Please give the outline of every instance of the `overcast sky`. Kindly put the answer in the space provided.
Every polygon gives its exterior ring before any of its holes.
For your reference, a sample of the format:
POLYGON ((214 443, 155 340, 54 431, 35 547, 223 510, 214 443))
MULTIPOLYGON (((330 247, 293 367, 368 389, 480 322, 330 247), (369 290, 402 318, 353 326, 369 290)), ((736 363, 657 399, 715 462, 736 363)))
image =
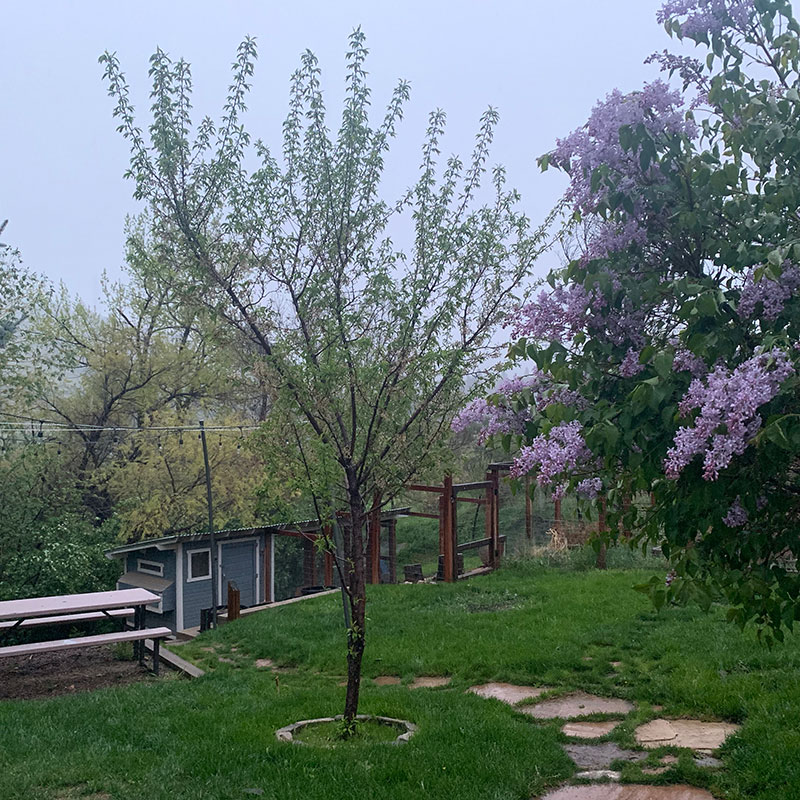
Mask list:
POLYGON ((563 175, 539 172, 534 159, 551 148, 556 140, 584 122, 594 102, 616 87, 629 92, 657 75, 656 67, 642 64, 646 56, 671 42, 654 18, 661 0, 362 0, 260 0, 93 2, 42 1, 8 2, 2 3, 0 166, 0 220, 10 219, 3 240, 21 249, 26 264, 94 302, 99 295, 102 271, 117 276, 122 262, 125 217, 137 211, 130 183, 122 178, 128 163, 128 147, 117 133, 97 57, 106 49, 117 52, 130 83, 141 124, 147 126, 147 59, 157 46, 192 63, 195 114, 219 116, 237 44, 248 34, 258 38, 259 54, 247 122, 253 136, 277 144, 287 103, 289 77, 305 48, 319 57, 330 110, 337 111, 348 34, 359 24, 364 29, 371 54, 367 66, 376 107, 385 103, 397 78, 410 79, 413 93, 392 155, 389 194, 413 180, 428 111, 441 106, 448 114, 448 134, 443 151, 467 155, 481 113, 489 104, 498 107, 501 117, 492 159, 506 165, 511 183, 522 191, 524 206, 534 221, 541 220, 565 187, 563 175))

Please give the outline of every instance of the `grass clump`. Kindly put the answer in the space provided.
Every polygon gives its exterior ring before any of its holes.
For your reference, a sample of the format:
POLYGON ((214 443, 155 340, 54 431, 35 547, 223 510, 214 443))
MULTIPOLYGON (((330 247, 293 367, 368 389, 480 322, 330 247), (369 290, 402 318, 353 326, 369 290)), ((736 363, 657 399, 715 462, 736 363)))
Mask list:
POLYGON ((372 720, 357 720, 352 731, 348 729, 343 720, 336 720, 332 722, 323 722, 307 725, 294 732, 294 739, 308 745, 324 747, 349 746, 362 746, 366 744, 383 743, 393 743, 402 732, 397 726, 372 720))

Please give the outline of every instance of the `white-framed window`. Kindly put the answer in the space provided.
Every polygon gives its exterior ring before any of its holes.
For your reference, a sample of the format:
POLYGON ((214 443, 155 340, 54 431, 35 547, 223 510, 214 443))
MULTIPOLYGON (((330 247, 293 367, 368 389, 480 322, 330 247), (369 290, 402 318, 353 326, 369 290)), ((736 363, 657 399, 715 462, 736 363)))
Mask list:
POLYGON ((158 576, 163 578, 164 572, 164 567, 163 563, 142 559, 138 559, 137 571, 158 576))
POLYGON ((146 608, 148 610, 155 613, 162 614, 163 612, 163 595, 158 595, 159 598, 157 603, 147 605, 146 608))
POLYGON ((188 569, 187 582, 210 579, 211 575, 211 553, 210 548, 202 549, 188 551, 188 569))

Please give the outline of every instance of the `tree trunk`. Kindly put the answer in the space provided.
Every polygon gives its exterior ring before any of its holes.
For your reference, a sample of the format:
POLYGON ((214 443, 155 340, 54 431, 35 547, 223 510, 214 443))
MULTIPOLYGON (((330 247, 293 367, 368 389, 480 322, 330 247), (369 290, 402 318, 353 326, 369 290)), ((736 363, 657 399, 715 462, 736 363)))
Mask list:
POLYGON ((345 737, 354 734, 359 701, 362 661, 365 644, 366 566, 366 550, 364 540, 364 531, 366 520, 366 511, 362 495, 357 485, 355 473, 348 470, 350 513, 349 533, 345 536, 345 546, 348 562, 347 578, 350 609, 350 626, 347 631, 347 685, 344 715, 345 737))

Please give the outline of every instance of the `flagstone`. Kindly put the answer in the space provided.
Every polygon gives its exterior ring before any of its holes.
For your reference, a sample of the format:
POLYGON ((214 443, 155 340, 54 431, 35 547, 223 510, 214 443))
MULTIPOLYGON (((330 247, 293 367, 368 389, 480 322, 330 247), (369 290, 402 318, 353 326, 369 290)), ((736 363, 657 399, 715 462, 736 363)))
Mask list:
POLYGON ((685 747, 707 754, 721 746, 728 736, 739 730, 740 726, 732 723, 720 722, 707 722, 699 720, 685 719, 668 720, 664 719, 656 719, 637 728, 635 732, 636 740, 643 746, 650 749, 665 746, 685 747))
POLYGON ((626 714, 634 709, 634 705, 628 701, 618 698, 599 697, 581 692, 576 692, 564 696, 550 699, 537 704, 519 708, 520 711, 538 719, 545 719, 562 718, 566 719, 583 717, 597 713, 620 714, 626 714))
POLYGON ((561 730, 564 735, 576 738, 587 739, 599 738, 608 734, 620 723, 616 720, 609 720, 596 722, 590 721, 585 721, 569 722, 562 726, 561 730))
POLYGON ((544 687, 526 686, 500 682, 490 682, 485 684, 472 686, 467 690, 483 698, 492 698, 513 705, 527 699, 531 699, 539 696, 544 693, 552 690, 551 687, 544 687))

